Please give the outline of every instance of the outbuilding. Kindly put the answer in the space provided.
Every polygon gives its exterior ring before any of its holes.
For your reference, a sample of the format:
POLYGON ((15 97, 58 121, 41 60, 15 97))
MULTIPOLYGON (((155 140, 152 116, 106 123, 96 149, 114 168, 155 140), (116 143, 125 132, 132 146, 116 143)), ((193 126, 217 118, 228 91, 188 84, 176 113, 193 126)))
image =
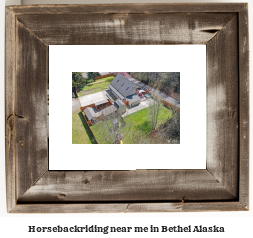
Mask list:
POLYGON ((105 117, 114 115, 117 111, 116 107, 113 105, 110 106, 106 108, 101 111, 103 116, 105 117))
POLYGON ((126 112, 126 107, 125 103, 121 100, 117 99, 114 103, 114 104, 117 109, 119 114, 121 114, 125 112, 126 112))
POLYGON ((134 95, 127 97, 128 102, 130 107, 133 107, 139 104, 140 104, 141 101, 139 96, 135 95, 134 95))
POLYGON ((95 103, 95 108, 98 109, 104 108, 108 106, 110 106, 110 104, 108 100, 106 99, 95 103))
POLYGON ((88 107, 85 109, 84 108, 84 112, 88 120, 92 122, 92 123, 96 121, 97 120, 97 116, 94 110, 92 109, 94 108, 88 107))

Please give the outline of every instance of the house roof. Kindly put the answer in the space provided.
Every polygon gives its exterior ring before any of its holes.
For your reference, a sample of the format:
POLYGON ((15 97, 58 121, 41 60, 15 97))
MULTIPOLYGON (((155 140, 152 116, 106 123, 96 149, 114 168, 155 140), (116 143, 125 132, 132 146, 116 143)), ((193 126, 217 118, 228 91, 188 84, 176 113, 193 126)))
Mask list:
POLYGON ((103 116, 107 116, 117 111, 116 107, 113 105, 110 106, 102 110, 102 112, 103 116))
POLYGON ((89 120, 96 118, 97 118, 97 116, 93 109, 91 107, 87 107, 84 111, 84 112, 88 119, 89 120))
POLYGON ((124 102, 121 100, 117 99, 114 103, 115 104, 119 107, 124 106, 125 106, 124 102))
POLYGON ((108 100, 103 100, 101 101, 97 102, 96 101, 95 106, 103 105, 102 104, 108 103, 108 100))
POLYGON ((140 101, 140 97, 136 95, 132 95, 132 96, 127 97, 128 100, 131 104, 136 102, 140 101))
POLYGON ((125 98, 130 95, 132 95, 136 93, 136 84, 131 81, 127 78, 123 76, 120 74, 118 74, 111 83, 110 85, 111 85, 125 98))
POLYGON ((116 90, 118 89, 116 89, 110 84, 109 83, 109 88, 121 99, 123 100, 124 98, 125 97, 116 90))

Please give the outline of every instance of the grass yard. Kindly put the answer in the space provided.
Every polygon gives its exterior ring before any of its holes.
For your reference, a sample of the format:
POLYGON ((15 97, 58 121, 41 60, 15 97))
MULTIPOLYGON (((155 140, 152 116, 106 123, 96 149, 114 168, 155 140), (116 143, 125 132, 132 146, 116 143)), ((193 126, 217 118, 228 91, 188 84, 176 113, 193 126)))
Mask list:
POLYGON ((96 144, 96 142, 82 114, 82 112, 72 113, 72 144, 96 144))
POLYGON ((96 93, 102 91, 104 91, 113 80, 116 77, 112 76, 109 76, 111 77, 102 78, 104 79, 99 79, 98 81, 90 83, 86 85, 85 86, 81 92, 79 92, 79 96, 84 96, 90 94, 96 93))
MULTIPOLYGON (((143 137, 148 134, 149 134, 152 128, 151 125, 151 120, 152 120, 149 112, 150 108, 148 107, 137 112, 129 115, 129 116, 124 117, 124 122, 125 120, 127 126, 124 128, 124 132, 123 133, 127 134, 124 138, 123 140, 124 144, 130 144, 137 143, 137 141, 136 141, 138 137, 143 137)), ((99 144, 105 144, 107 143, 104 138, 103 133, 103 123, 94 124, 91 128, 99 144)), ((159 112, 158 122, 158 126, 157 127, 161 124, 165 123, 167 119, 172 117, 172 113, 167 107, 163 106, 162 107, 159 112)))

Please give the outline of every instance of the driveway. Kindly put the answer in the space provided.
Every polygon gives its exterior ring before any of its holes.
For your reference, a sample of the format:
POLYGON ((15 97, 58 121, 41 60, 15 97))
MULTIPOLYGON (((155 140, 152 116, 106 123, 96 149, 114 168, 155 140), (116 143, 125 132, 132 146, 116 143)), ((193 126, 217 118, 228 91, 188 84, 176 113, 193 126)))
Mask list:
POLYGON ((169 96, 164 93, 163 93, 158 90, 153 89, 155 88, 150 87, 142 82, 134 78, 130 78, 129 80, 133 82, 139 87, 140 87, 145 90, 150 92, 151 95, 153 95, 157 96, 170 104, 174 105, 176 108, 180 108, 180 103, 176 100, 173 98, 169 96))
POLYGON ((121 117, 124 117, 136 112, 138 112, 140 110, 144 109, 148 107, 152 104, 153 99, 151 98, 150 98, 146 100, 141 102, 139 105, 135 106, 132 108, 127 107, 127 109, 125 113, 121 115, 123 116, 121 117))
POLYGON ((78 111, 80 111, 80 103, 78 98, 76 99, 72 99, 72 113, 74 113, 78 111))

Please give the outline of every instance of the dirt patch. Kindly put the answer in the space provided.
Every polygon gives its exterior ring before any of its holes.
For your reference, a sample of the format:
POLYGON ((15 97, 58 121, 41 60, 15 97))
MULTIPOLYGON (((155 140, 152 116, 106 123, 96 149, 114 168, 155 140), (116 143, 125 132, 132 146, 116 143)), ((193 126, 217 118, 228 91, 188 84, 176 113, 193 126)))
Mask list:
POLYGON ((97 90, 95 89, 92 89, 84 91, 80 93, 79 92, 79 96, 84 96, 90 94, 91 94, 97 90))
POLYGON ((92 86, 94 84, 100 83, 106 81, 106 79, 102 80, 98 80, 94 82, 88 84, 85 86, 92 86))

